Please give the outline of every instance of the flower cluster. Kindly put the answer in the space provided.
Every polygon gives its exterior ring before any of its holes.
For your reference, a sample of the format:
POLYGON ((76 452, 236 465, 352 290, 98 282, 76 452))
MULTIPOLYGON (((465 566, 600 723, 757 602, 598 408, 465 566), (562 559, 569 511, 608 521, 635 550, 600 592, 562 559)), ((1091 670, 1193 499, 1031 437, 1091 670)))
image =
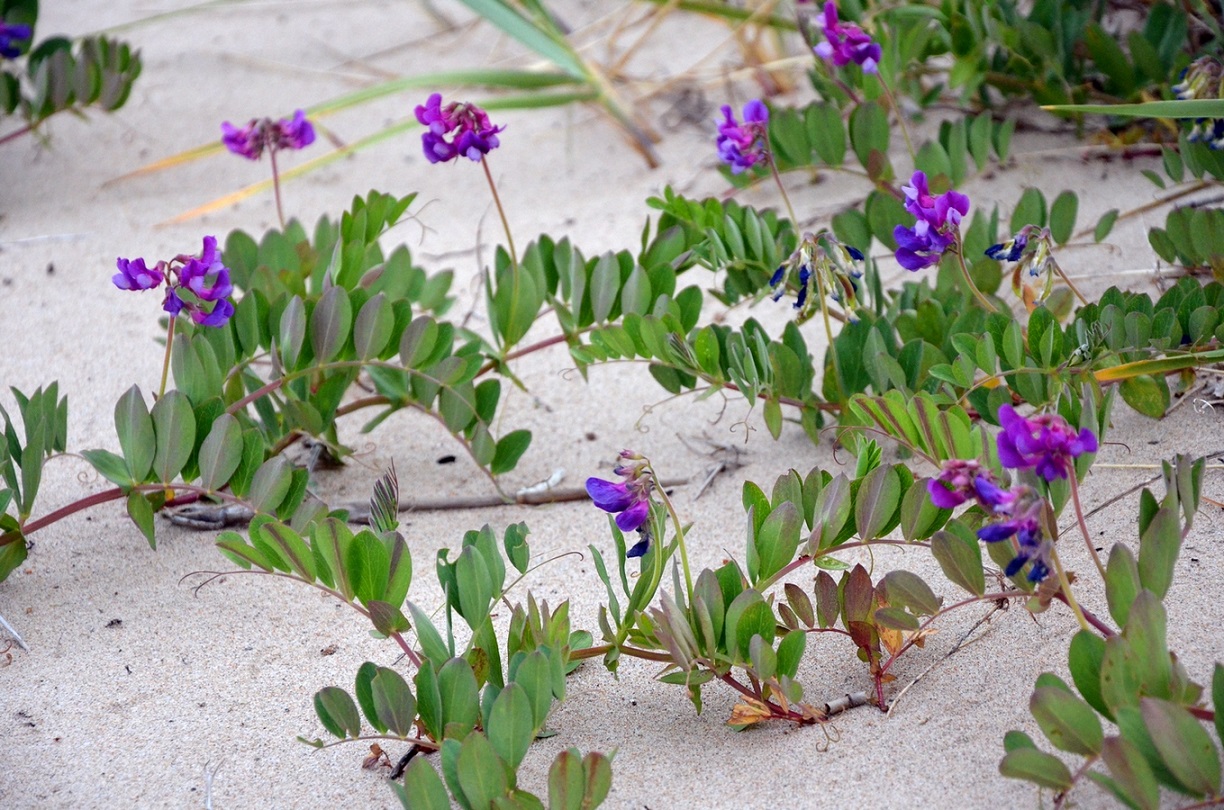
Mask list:
POLYGON ((229 269, 220 261, 215 236, 205 236, 200 256, 181 254, 168 261, 160 261, 150 269, 143 258, 117 260, 118 273, 111 279, 120 290, 143 291, 166 285, 162 308, 173 317, 184 311, 188 312, 195 323, 206 326, 219 327, 225 324, 234 313, 234 306, 228 299, 233 291, 229 269))
POLYGON ((1066 479, 1073 470, 1073 459, 1085 453, 1095 453, 1098 448, 1097 438, 1087 427, 1077 432, 1058 414, 1040 414, 1030 418, 1021 417, 1009 404, 999 409, 999 418, 1003 431, 996 437, 1000 462, 1007 468, 1035 468, 1035 472, 1047 481, 1066 479))
POLYGON ((796 249, 786 261, 777 268, 769 282, 773 289, 772 300, 777 301, 785 294, 789 286, 788 280, 793 272, 797 277, 797 296, 794 308, 801 311, 798 320, 803 322, 815 311, 818 298, 809 299, 809 289, 827 290, 833 300, 839 302, 850 312, 857 308, 857 281, 863 274, 853 263, 864 260, 863 254, 854 247, 844 245, 830 234, 824 233, 817 235, 805 233, 796 249))
POLYGON ((505 127, 494 127, 485 111, 475 105, 459 102, 454 102, 443 107, 441 93, 432 93, 424 104, 415 108, 416 119, 429 130, 422 135, 424 154, 431 163, 447 162, 464 156, 475 162, 481 162, 483 156, 499 146, 497 135, 505 127))
POLYGON ((16 24, 11 24, 0 21, 0 57, 8 59, 14 59, 21 55, 21 41, 30 39, 33 30, 28 25, 16 24))
POLYGON ((650 506, 650 494, 653 488, 653 481, 647 460, 643 456, 625 449, 619 456, 621 462, 613 471, 624 480, 615 483, 592 477, 586 481, 585 487, 594 504, 605 512, 616 513, 615 522, 622 532, 638 531, 643 538, 627 551, 627 557, 639 557, 645 554, 650 544, 648 525, 650 506))
MULTIPOLYGON (((1222 99, 1222 79, 1224 68, 1218 60, 1212 57, 1203 57, 1191 63, 1182 73, 1180 82, 1171 89, 1180 100, 1200 99, 1222 99)), ((1188 135, 1188 141, 1202 141, 1215 150, 1224 148, 1224 119, 1199 118, 1195 120, 1188 135)))
POLYGON ((898 246, 895 257, 906 270, 915 271, 938 264, 944 252, 958 244, 960 222, 968 214, 970 202, 967 196, 951 190, 937 196, 931 195, 926 174, 917 170, 912 176, 910 184, 902 187, 905 197, 905 209, 918 219, 913 227, 895 226, 894 237, 898 246))
POLYGON ((880 45, 874 42, 869 34, 853 23, 843 23, 839 21, 837 5, 830 0, 824 4, 823 17, 818 23, 822 28, 827 41, 817 44, 813 50, 819 57, 840 67, 852 61, 860 65, 864 73, 876 73, 882 54, 880 45))
POLYGON ((229 151, 251 160, 260 158, 264 150, 301 149, 313 143, 316 137, 314 129, 303 110, 297 109, 292 119, 273 120, 269 118, 251 120, 245 127, 237 128, 227 121, 222 124, 222 142, 229 151))
MULTIPOLYGON (((1016 555, 1005 570, 1007 576, 1015 576, 1028 562, 1033 563, 1026 577, 1032 582, 1039 582, 1049 576, 1053 544, 1043 531, 1041 520, 1046 504, 1031 486, 1019 485, 1007 490, 998 486, 989 473, 975 460, 951 460, 945 463, 939 475, 926 484, 932 503, 939 508, 954 508, 972 499, 989 515, 1005 518, 980 528, 977 536, 985 542, 997 542, 1013 538, 1016 555)), ((1039 415, 1029 418, 1022 417, 1008 404, 1000 408, 999 419, 1003 429, 996 438, 999 459, 1003 466, 1012 469, 1035 468, 1036 473, 1048 482, 1071 475, 1074 457, 1097 451, 1097 439, 1089 429, 1076 433, 1060 415, 1039 415)))
POLYGON ((748 102, 743 109, 743 124, 736 121, 732 108, 725 104, 721 108, 724 119, 718 126, 717 146, 720 160, 730 165, 732 174, 738 174, 768 160, 768 136, 767 132, 769 113, 764 103, 755 99, 748 102))
POLYGON ((1053 285, 1053 269, 1056 265, 1053 255, 1053 242, 1050 229, 1027 225, 1009 240, 992 246, 985 252, 988 257, 1002 262, 1016 262, 1012 277, 1012 285, 1015 292, 1030 304, 1048 297, 1053 285))

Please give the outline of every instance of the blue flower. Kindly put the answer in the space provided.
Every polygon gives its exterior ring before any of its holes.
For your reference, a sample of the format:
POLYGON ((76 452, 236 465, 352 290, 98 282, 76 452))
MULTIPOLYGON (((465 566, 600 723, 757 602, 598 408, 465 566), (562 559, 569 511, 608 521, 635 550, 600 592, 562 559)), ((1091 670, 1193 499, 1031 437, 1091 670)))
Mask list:
POLYGON ((1028 234, 1023 231, 1010 240, 990 247, 984 252, 988 257, 999 261, 1014 262, 1019 260, 1028 244, 1028 234))
POLYGON ((1053 545, 1044 538, 1038 520, 1031 510, 1026 510, 1027 514, 1011 520, 989 525, 979 529, 977 535, 983 542, 998 542, 1014 537, 1016 546, 1016 555, 1004 570, 1005 575, 1011 577, 1018 573, 1030 560, 1033 564, 1027 575, 1029 582, 1039 582, 1046 578, 1050 572, 1050 553, 1053 545))
POLYGON ((30 39, 32 35, 31 26, 19 24, 11 24, 0 21, 0 57, 11 59, 17 58, 21 53, 20 41, 30 39))

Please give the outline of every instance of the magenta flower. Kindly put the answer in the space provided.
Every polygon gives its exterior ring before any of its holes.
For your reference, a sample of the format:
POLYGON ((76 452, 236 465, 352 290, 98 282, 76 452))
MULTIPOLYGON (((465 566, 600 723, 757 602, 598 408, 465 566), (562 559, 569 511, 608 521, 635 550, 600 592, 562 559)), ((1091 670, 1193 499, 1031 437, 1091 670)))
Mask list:
POLYGON ((462 156, 479 163, 484 156, 500 145, 497 135, 505 127, 494 127, 485 111, 474 105, 455 101, 443 108, 441 93, 430 94, 425 104, 415 107, 415 114, 418 121, 429 130, 422 135, 423 150, 430 163, 448 162, 462 156))
POLYGON ((116 260, 119 271, 111 280, 121 290, 142 291, 166 284, 162 308, 173 318, 186 309, 196 324, 215 327, 224 325, 234 313, 234 306, 228 299, 233 291, 229 269, 220 261, 215 236, 205 236, 200 256, 181 254, 169 262, 159 261, 152 270, 148 268, 143 258, 116 260), (182 294, 184 289, 189 293, 185 298, 182 294))
POLYGON ((736 122, 732 108, 725 104, 720 108, 725 119, 718 126, 717 146, 720 160, 730 165, 733 174, 738 174, 768 159, 768 140, 767 129, 769 117, 768 109, 763 102, 754 99, 748 102, 743 109, 743 123, 736 122))
POLYGON ((934 197, 930 192, 925 172, 916 171, 911 178, 911 184, 903 187, 906 210, 918 219, 913 227, 895 226, 894 237, 898 246, 895 254, 898 262, 908 270, 915 271, 938 264, 944 252, 956 245, 959 239, 959 226, 964 216, 968 214, 970 202, 967 196, 952 190, 934 197))
POLYGON ((11 24, 0 21, 0 56, 9 59, 14 59, 20 56, 22 49, 19 43, 23 40, 29 40, 33 34, 30 26, 19 24, 11 24))
POLYGON ((1009 405, 1003 405, 999 411, 999 420, 1003 429, 996 439, 1000 462, 1007 468, 1035 468, 1036 473, 1050 483, 1057 478, 1066 479, 1072 469, 1073 459, 1085 453, 1095 453, 1098 448, 1097 437, 1087 428, 1077 432, 1058 414, 1041 414, 1027 419, 1021 416, 1009 405))
POLYGON ((119 272, 111 278, 113 282, 120 290, 139 291, 151 289, 160 285, 164 279, 164 263, 158 263, 153 269, 147 268, 143 257, 132 260, 120 258, 116 261, 119 272))
POLYGON ((858 26, 852 23, 841 23, 838 18, 838 10, 836 4, 831 0, 825 4, 823 18, 820 22, 827 40, 816 45, 813 50, 817 55, 839 67, 844 66, 852 61, 860 65, 864 73, 876 73, 882 54, 881 48, 871 37, 858 26))
POLYGON ((616 513, 615 522, 622 532, 638 531, 643 538, 629 549, 626 557, 640 557, 649 549, 650 537, 645 525, 648 521, 650 509, 650 493, 654 485, 645 458, 631 451, 621 451, 620 459, 636 463, 618 465, 613 471, 624 480, 616 483, 593 477, 586 481, 585 487, 593 503, 599 508, 610 513, 616 513))
POLYGON ((227 121, 222 123, 223 143, 230 152, 252 160, 258 159, 265 149, 301 149, 313 143, 316 137, 314 129, 303 110, 297 109, 292 119, 282 119, 275 121, 269 118, 251 119, 245 127, 237 128, 227 121))

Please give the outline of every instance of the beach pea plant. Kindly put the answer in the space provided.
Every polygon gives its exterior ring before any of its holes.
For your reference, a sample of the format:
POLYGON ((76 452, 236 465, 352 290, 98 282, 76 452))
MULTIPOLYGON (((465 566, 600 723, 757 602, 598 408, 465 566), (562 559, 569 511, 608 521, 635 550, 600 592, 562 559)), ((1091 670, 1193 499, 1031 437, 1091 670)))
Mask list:
MULTIPOLYGON (((1090 301, 1072 282, 1066 245, 1100 242, 1133 213, 1113 210, 1079 233, 1077 195, 1026 189, 1005 212, 987 210, 963 188, 967 180, 1009 160, 1014 123, 990 107, 998 98, 1125 100, 1156 88, 1177 105, 1205 102, 1220 72, 1165 37, 1191 14, 1158 2, 1126 45, 1131 82, 1095 3, 1048 24, 1058 4, 1036 4, 1031 12, 975 3, 898 7, 804 4, 796 23, 818 100, 797 109, 763 98, 723 106, 709 122, 709 154, 733 188, 769 179, 780 205, 753 208, 730 197, 691 199, 668 188, 647 202, 640 244, 592 255, 565 236, 542 234, 518 249, 489 168, 490 155, 514 130, 480 105, 434 92, 409 106, 429 163, 482 164, 507 237, 485 273, 483 330, 449 317, 451 274, 422 268, 391 230, 408 216, 416 195, 372 191, 311 227, 290 216, 265 234, 202 235, 201 251, 163 260, 117 257, 110 294, 156 292, 165 322, 162 378, 152 399, 135 385, 115 404, 116 443, 82 454, 114 487, 40 515, 36 498, 45 461, 65 451, 67 404, 53 384, 17 400, 0 445, 0 576, 22 564, 35 531, 88 506, 119 499, 152 545, 157 511, 221 533, 217 549, 244 572, 299 581, 350 606, 403 654, 403 667, 362 664, 349 685, 319 688, 314 707, 330 743, 305 733, 305 743, 397 746, 405 807, 545 807, 517 773, 578 665, 597 660, 614 673, 626 656, 652 661, 700 712, 705 689, 730 689, 739 697, 727 723, 738 730, 776 721, 819 728, 848 708, 898 706, 897 660, 920 652, 946 613, 1066 610, 1080 629, 1067 643, 1070 681, 1051 672, 1038 677, 1029 704, 1045 742, 1009 732, 999 771, 1054 791, 1059 805, 1088 777, 1131 807, 1157 807, 1162 786, 1205 804, 1221 796, 1217 703, 1224 698, 1224 676, 1216 666, 1210 697, 1167 647, 1165 597, 1201 499, 1204 460, 1178 457, 1164 464, 1162 496, 1143 490, 1135 538, 1120 538, 1101 556, 1088 532, 1079 486, 1106 437, 1117 401, 1159 419, 1204 367, 1224 361, 1221 282, 1196 272, 1224 267, 1211 208, 1175 208, 1148 236, 1157 253, 1187 271, 1156 298, 1112 287, 1090 301), (551 350, 566 367, 637 361, 668 395, 723 396, 780 438, 791 421, 814 442, 836 441, 853 461, 843 469, 792 470, 774 481, 742 485, 746 545, 716 568, 692 569, 687 544, 707 529, 689 524, 663 476, 665 462, 619 447, 613 480, 591 476, 581 492, 607 520, 607 538, 586 548, 608 597, 591 618, 513 592, 532 569, 525 524, 463 532, 434 561, 443 604, 419 605, 412 594, 412 537, 399 530, 400 495, 393 470, 378 483, 369 504, 327 504, 309 491, 313 463, 351 455, 337 426, 360 414, 367 432, 406 408, 426 414, 467 454, 499 504, 529 500, 501 483, 530 449, 531 434, 502 417, 501 391, 522 356, 551 350), (849 172, 861 183, 861 198, 824 221, 794 206, 788 187, 798 173, 849 172), (828 685, 798 681, 804 658, 842 650, 865 664, 859 688, 836 698, 828 685), (845 561, 846 553, 886 546, 932 556, 946 582, 845 561), (972 107, 917 140, 913 117, 950 91, 972 107), (750 302, 774 314, 727 323, 719 316, 750 302), (309 447, 306 466, 295 466, 286 450, 309 447), (1105 612, 1084 596, 1105 591, 1105 612), (1033 34, 1017 40, 1002 22, 1033 34), (530 329, 552 330, 526 344, 530 329)), ((1214 109, 1196 106, 1182 117, 1205 118, 1158 148, 1165 205, 1222 179, 1214 109)), ((547 807, 596 807, 608 796, 612 775, 608 755, 563 751, 549 768, 547 807)), ((315 126, 304 112, 222 127, 224 148, 249 159, 279 150, 309 146, 315 126)), ((473 2, 491 16, 522 13, 473 2)))
POLYGON ((1 0, 0 5, 0 127, 0 144, 37 130, 45 121, 57 113, 72 112, 82 115, 92 107, 110 113, 124 106, 142 69, 140 54, 124 42, 103 36, 90 36, 74 41, 62 36, 40 38, 37 34, 39 9, 38 0, 1 0), (16 128, 3 125, 22 121, 16 128))

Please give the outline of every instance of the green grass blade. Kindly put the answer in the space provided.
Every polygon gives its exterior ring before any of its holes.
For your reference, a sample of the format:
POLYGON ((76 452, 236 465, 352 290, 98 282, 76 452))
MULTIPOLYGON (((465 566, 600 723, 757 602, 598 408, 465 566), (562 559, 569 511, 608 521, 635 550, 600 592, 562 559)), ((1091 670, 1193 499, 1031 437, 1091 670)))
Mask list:
POLYGON ((501 0, 461 0, 465 5, 516 41, 552 62, 574 78, 586 79, 587 71, 581 59, 569 44, 559 34, 549 31, 526 17, 501 0))
POLYGON ((1128 104, 1106 105, 1102 104, 1054 105, 1042 106, 1043 110, 1054 112, 1072 112, 1130 117, 1173 118, 1224 118, 1224 99, 1190 99, 1186 100, 1167 100, 1128 104))

